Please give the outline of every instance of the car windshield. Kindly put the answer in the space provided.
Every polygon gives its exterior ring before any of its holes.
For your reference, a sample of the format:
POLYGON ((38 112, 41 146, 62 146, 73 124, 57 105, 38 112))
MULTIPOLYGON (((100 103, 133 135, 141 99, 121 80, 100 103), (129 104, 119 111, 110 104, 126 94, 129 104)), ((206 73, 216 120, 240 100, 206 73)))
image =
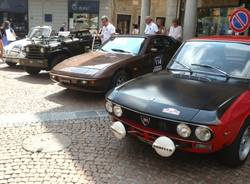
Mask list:
POLYGON ((38 38, 42 37, 42 36, 47 38, 50 37, 51 31, 51 29, 49 28, 34 28, 29 32, 28 37, 28 38, 32 39, 33 38, 38 38))
POLYGON ((250 46, 249 44, 230 42, 223 42, 201 41, 191 41, 185 43, 182 47, 180 51, 173 57, 173 62, 169 68, 175 70, 185 70, 193 72, 197 72, 197 71, 209 73, 223 75, 227 77, 245 78, 250 79, 250 46))
POLYGON ((104 44, 101 48, 102 51, 108 52, 128 54, 138 55, 141 49, 144 42, 145 38, 139 37, 112 37, 108 42, 104 44))

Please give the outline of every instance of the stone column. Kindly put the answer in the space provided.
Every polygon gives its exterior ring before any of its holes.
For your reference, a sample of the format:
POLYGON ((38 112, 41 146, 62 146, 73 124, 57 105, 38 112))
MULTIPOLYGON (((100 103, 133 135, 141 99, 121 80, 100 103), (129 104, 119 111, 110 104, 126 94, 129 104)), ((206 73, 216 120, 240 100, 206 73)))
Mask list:
POLYGON ((166 20, 165 24, 166 28, 169 28, 171 26, 172 22, 173 19, 177 18, 177 7, 178 3, 177 5, 178 1, 176 0, 167 0, 166 5, 166 20))
POLYGON ((145 20, 146 16, 149 16, 150 14, 150 9, 151 1, 149 0, 141 0, 141 13, 140 17, 141 15, 140 24, 140 33, 143 34, 145 29, 145 20))
POLYGON ((184 18, 183 35, 183 40, 186 40, 191 38, 195 36, 196 27, 197 23, 197 0, 186 0, 185 11, 184 18))

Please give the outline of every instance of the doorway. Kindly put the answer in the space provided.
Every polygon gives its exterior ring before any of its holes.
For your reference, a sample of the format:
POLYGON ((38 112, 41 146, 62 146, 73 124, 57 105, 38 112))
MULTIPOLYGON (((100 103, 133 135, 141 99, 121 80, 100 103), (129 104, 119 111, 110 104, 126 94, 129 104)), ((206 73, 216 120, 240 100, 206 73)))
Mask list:
POLYGON ((117 17, 117 32, 121 34, 129 34, 130 32, 131 16, 132 15, 128 15, 118 14, 117 17))

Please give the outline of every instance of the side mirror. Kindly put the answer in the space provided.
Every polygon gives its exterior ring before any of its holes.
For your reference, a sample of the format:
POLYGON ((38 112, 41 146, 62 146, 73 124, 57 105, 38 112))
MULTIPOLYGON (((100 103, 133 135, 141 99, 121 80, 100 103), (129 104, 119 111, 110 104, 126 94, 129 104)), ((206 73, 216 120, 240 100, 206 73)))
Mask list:
POLYGON ((156 48, 151 48, 150 51, 153 52, 158 52, 158 49, 156 48))

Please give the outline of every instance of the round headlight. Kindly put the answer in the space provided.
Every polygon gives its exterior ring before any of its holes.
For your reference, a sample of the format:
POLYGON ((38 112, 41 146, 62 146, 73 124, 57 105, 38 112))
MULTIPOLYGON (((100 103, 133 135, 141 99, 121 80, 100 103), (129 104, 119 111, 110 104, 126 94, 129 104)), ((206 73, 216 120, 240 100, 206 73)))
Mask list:
POLYGON ((29 47, 26 47, 25 50, 27 52, 29 52, 29 47))
POLYGON ((191 134, 191 130, 189 126, 185 124, 179 124, 177 127, 177 131, 178 135, 179 135, 184 138, 188 138, 191 134))
POLYGON ((110 113, 114 112, 113 111, 113 104, 109 101, 108 100, 105 104, 106 110, 110 113))
POLYGON ((122 116, 123 112, 121 107, 117 105, 115 105, 113 109, 115 116, 120 117, 122 116))
POLYGON ((198 139, 202 141, 207 141, 211 139, 212 135, 210 129, 206 127, 197 127, 195 131, 195 134, 198 139))
POLYGON ((45 51, 44 48, 41 48, 40 51, 42 53, 46 52, 45 51))

